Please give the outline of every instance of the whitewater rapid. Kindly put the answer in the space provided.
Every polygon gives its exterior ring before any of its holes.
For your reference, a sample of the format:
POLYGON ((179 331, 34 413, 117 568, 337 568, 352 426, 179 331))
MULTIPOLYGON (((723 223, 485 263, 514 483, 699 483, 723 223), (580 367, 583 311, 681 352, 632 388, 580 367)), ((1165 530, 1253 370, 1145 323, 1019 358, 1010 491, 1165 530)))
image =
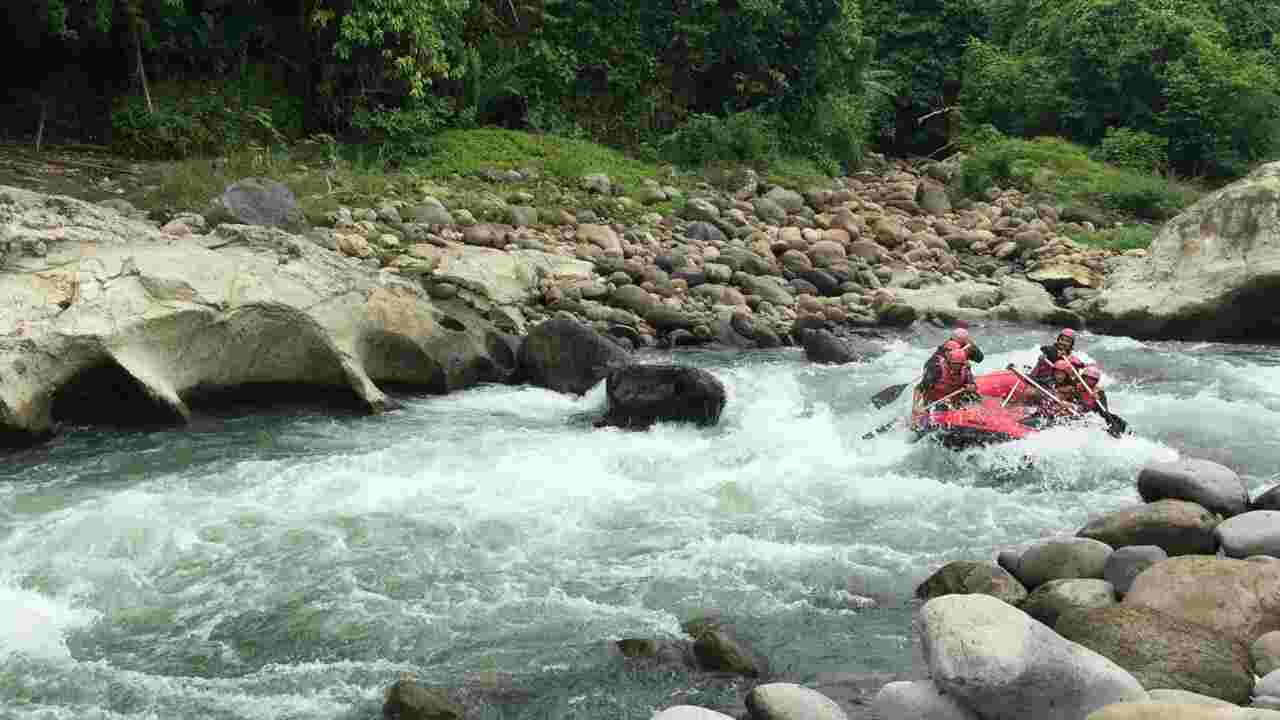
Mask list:
MULTIPOLYGON (((1076 530, 1092 514, 1136 501, 1133 478, 1143 463, 1188 455, 1216 460, 1238 470, 1254 493, 1280 481, 1280 349, 1141 341, 1083 335, 1080 349, 1103 364, 1113 411, 1125 417, 1136 434, 1116 439, 1094 430, 1060 428, 1005 445, 956 453, 909 440, 901 429, 862 441, 861 434, 905 413, 908 397, 877 411, 868 399, 884 386, 913 380, 943 331, 928 331, 884 342, 885 354, 863 364, 837 367, 812 366, 794 349, 744 354, 689 352, 645 357, 705 366, 725 383, 730 397, 719 427, 659 426, 646 433, 592 429, 588 417, 604 403, 602 386, 577 399, 534 388, 488 386, 449 396, 405 398, 405 408, 379 417, 335 417, 304 409, 210 417, 187 429, 137 433, 71 432, 47 447, 9 456, 0 472, 0 718, 376 718, 384 688, 405 670, 432 684, 456 687, 498 677, 522 694, 521 708, 491 717, 646 717, 686 681, 621 675, 607 645, 622 637, 678 637, 682 620, 716 610, 790 678, 802 682, 824 672, 908 672, 912 667, 911 594, 916 583, 949 559, 981 559, 1042 536, 1076 530)), ((978 371, 1031 362, 1053 331, 1001 327, 974 330, 988 356, 978 371)))

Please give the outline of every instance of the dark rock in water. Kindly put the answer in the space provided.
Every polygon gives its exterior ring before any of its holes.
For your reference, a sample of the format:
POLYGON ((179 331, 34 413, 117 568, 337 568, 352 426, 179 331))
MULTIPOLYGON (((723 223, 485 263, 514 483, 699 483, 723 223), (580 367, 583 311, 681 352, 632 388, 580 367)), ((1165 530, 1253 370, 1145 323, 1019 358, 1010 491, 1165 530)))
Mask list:
POLYGON ((247 178, 228 186, 220 196, 214 200, 210 208, 205 214, 205 218, 210 227, 223 223, 275 227, 294 232, 300 232, 305 229, 304 216, 292 191, 279 182, 262 178, 247 178))
POLYGON ((925 600, 949 594, 987 594, 1015 606, 1028 596, 1027 590, 1009 571, 992 563, 971 561, 953 561, 939 569, 916 588, 915 597, 925 600))
POLYGON ((501 332, 492 332, 489 337, 487 343, 489 352, 488 357, 491 362, 491 375, 495 381, 506 383, 515 383, 520 382, 519 373, 519 353, 523 338, 513 334, 501 332))
POLYGON ((726 401, 725 388, 715 376, 702 369, 672 365, 630 365, 615 369, 608 374, 606 381, 608 409, 598 425, 642 429, 660 421, 671 422, 687 422, 705 426, 717 423, 726 401))
POLYGON ((706 670, 731 673, 748 677, 765 677, 768 672, 768 664, 766 659, 758 655, 746 644, 736 637, 732 629, 723 623, 716 617, 699 618, 684 624, 683 630, 694 639, 694 653, 700 666, 706 670))
POLYGON ((617 641, 615 645, 619 653, 632 665, 640 666, 636 669, 647 669, 667 671, 685 671, 697 669, 697 661, 691 642, 679 640, 662 640, 629 638, 617 641))
POLYGON ((735 314, 729 322, 732 331, 754 343, 754 347, 763 348, 773 348, 782 345, 781 341, 775 332, 764 323, 744 314, 735 314))
POLYGON ((617 324, 611 324, 608 328, 607 332, 610 337, 616 340, 624 340, 627 344, 624 346, 634 349, 644 346, 644 342, 643 338, 639 331, 629 325, 617 324))
POLYGON ((531 329, 520 348, 519 357, 519 372, 526 382, 560 392, 583 394, 616 368, 631 363, 631 358, 627 351, 589 327, 569 318, 557 317, 542 323, 531 329))
POLYGON ((861 356, 845 341, 825 330, 810 330, 804 332, 801 338, 805 352, 806 358, 812 362, 826 364, 843 364, 862 360, 861 356))
POLYGON ((464 709, 439 691, 423 687, 409 679, 403 679, 398 681, 386 691, 384 704, 382 710, 383 717, 389 720, 461 720, 464 716, 464 709))
POLYGON ((664 346, 673 348, 678 347, 683 347, 702 345, 705 341, 689 331, 682 329, 676 329, 666 336, 664 346))
POLYGON ((997 558, 997 564, 1002 568, 1012 574, 1016 574, 1021 555, 1019 552, 1012 550, 1003 550, 998 553, 997 558))
POLYGON ((832 323, 824 318, 811 315, 807 315, 798 318, 793 322, 791 334, 802 344, 805 332, 821 330, 830 332, 832 323))

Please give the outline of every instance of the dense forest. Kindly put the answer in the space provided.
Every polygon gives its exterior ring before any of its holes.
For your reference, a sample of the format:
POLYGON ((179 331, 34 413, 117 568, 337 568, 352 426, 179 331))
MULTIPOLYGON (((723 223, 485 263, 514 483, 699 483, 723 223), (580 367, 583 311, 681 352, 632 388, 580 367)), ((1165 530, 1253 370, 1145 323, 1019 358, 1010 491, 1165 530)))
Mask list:
POLYGON ((580 137, 678 162, 753 161, 781 153, 810 158, 829 171, 856 166, 869 148, 897 155, 945 153, 979 137, 1056 135, 1084 144, 1114 163, 1184 175, 1229 177, 1276 153, 1280 132, 1280 3, 1193 0, 11 0, 1 35, 24 61, 5 65, 0 132, 6 137, 94 143, 138 158, 177 158, 220 151, 249 142, 284 143, 321 133, 345 141, 377 144, 396 157, 426 151, 424 140, 444 128, 492 125, 580 137))

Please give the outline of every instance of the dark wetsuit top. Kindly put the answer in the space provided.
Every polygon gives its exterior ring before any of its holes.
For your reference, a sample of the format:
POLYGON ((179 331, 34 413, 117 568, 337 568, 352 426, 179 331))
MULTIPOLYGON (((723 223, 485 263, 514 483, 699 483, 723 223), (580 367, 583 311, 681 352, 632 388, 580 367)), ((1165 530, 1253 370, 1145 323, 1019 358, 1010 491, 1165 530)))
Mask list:
POLYGON ((1041 355, 1029 376, 1038 383, 1050 386, 1054 385, 1054 363, 1063 358, 1054 343, 1040 347, 1041 355))

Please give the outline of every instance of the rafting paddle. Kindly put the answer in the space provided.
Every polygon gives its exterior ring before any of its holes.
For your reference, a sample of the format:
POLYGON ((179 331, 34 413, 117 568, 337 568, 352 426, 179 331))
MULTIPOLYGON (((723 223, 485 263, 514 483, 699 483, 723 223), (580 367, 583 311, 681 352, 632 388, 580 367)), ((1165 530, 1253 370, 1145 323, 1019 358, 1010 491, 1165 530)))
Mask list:
MULTIPOLYGON (((887 431, 896 425, 900 421, 894 420, 862 435, 862 439, 871 439, 877 435, 887 431)), ((971 389, 966 386, 955 391, 926 405, 924 409, 928 410, 935 406, 971 389)))
POLYGON ((883 389, 872 396, 871 401, 875 408, 879 409, 895 401, 907 387, 918 383, 919 379, 912 382, 889 386, 883 389))

